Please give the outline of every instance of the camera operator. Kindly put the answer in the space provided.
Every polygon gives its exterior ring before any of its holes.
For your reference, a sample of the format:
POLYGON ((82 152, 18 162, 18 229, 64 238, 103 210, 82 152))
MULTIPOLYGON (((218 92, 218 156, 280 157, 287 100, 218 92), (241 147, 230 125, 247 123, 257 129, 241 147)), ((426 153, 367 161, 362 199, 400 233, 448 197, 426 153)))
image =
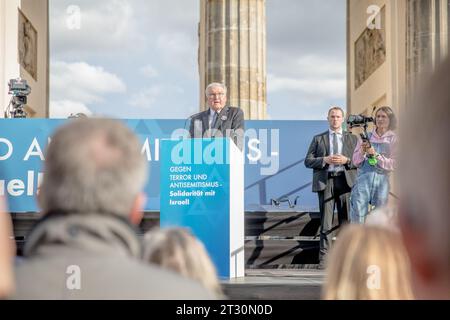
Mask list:
POLYGON ((396 117, 393 111, 390 107, 381 107, 376 112, 374 121, 375 125, 375 129, 369 134, 366 141, 359 139, 352 158, 353 162, 358 168, 356 181, 351 193, 351 201, 350 218, 352 223, 364 223, 368 212, 368 208, 369 204, 373 206, 378 207, 386 204, 389 193, 389 177, 391 172, 394 171, 396 162, 397 136, 395 132, 397 122, 396 117))

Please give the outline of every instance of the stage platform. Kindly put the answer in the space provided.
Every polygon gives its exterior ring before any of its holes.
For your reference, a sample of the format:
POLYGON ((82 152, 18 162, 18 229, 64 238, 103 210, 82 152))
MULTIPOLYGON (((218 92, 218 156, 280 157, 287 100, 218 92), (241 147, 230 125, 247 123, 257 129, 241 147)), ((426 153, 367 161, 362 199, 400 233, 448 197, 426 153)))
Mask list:
POLYGON ((245 273, 246 277, 221 281, 222 287, 227 297, 231 300, 256 300, 260 299, 269 300, 319 300, 321 296, 321 291, 324 280, 325 273, 323 270, 311 269, 275 269, 271 270, 265 269, 246 269, 245 273))
MULTIPOLYGON (((315 212, 299 211, 291 209, 273 208, 271 212, 268 208, 258 208, 265 211, 245 212, 245 269, 266 269, 271 270, 288 268, 299 269, 306 265, 317 265, 318 261, 320 220, 319 213, 315 212)), ((41 216, 37 213, 11 213, 13 222, 18 254, 20 256, 29 232, 41 216)), ((139 229, 140 236, 151 228, 159 226, 159 212, 146 212, 139 229)))
MULTIPOLYGON (((231 300, 240 300, 244 299, 253 300, 263 299, 270 300, 320 300, 322 286, 324 279, 324 270, 317 270, 319 238, 318 233, 320 222, 318 213, 283 211, 274 212, 245 212, 245 262, 246 266, 245 277, 221 281, 224 293, 231 300)), ((12 214, 18 254, 20 256, 28 234, 39 218, 41 214, 31 213, 12 214)), ((159 212, 146 212, 140 228, 142 234, 153 227, 159 226, 159 212)))

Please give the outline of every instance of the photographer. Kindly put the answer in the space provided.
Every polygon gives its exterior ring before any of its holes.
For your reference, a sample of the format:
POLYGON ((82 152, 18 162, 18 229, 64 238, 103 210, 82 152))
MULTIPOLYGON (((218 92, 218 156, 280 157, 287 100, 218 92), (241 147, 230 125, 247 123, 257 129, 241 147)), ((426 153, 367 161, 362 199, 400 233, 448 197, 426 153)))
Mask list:
POLYGON ((369 204, 373 206, 378 207, 386 204, 389 193, 389 179, 390 173, 395 169, 395 159, 397 144, 397 135, 392 131, 395 130, 397 121, 394 113, 390 107, 380 107, 375 114, 375 128, 372 132, 368 134, 367 140, 359 139, 353 155, 353 162, 358 168, 358 172, 355 184, 351 193, 351 203, 350 218, 352 223, 364 223, 368 212, 368 208, 369 204))

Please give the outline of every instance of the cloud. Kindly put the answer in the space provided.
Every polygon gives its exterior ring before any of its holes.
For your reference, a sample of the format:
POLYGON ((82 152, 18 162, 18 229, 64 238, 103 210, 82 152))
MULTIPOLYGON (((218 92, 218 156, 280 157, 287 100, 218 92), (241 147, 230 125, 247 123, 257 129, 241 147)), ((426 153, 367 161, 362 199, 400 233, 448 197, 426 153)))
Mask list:
POLYGON ((338 79, 346 79, 346 64, 339 59, 333 58, 326 55, 321 55, 317 54, 313 55, 302 56, 296 59, 294 65, 288 69, 303 78, 318 78, 325 79, 329 78, 338 79))
POLYGON ((197 36, 197 24, 199 20, 199 1, 161 1, 135 0, 131 1, 123 0, 59 0, 51 2, 50 21, 52 50, 57 59, 63 56, 66 61, 68 56, 73 59, 82 57, 101 56, 108 50, 108 56, 124 56, 129 57, 131 52, 135 54, 148 52, 148 49, 155 46, 158 38, 162 33, 182 33, 189 38, 189 42, 196 48, 197 36), (78 8, 80 13, 80 29, 69 27, 75 13, 68 9, 72 7, 78 8))
POLYGON ((302 54, 316 54, 342 57, 345 58, 346 43, 345 39, 346 35, 346 4, 344 0, 330 0, 322 1, 300 0, 283 0, 283 5, 279 5, 279 1, 267 1, 266 4, 268 53, 269 60, 276 60, 278 55, 282 55, 287 57, 302 54))
POLYGON ((159 72, 151 65, 146 65, 139 70, 140 74, 141 74, 148 78, 154 78, 158 76, 159 74, 159 72))
POLYGON ((306 55, 292 58, 292 62, 285 68, 280 68, 277 73, 269 73, 267 78, 268 100, 268 113, 272 119, 280 120, 285 119, 312 120, 319 119, 325 119, 324 115, 331 104, 339 105, 345 107, 346 95, 346 65, 336 58, 323 55, 306 55))
POLYGON ((290 71, 277 74, 272 73, 268 74, 267 83, 268 95, 275 94, 291 94, 295 93, 297 101, 302 104, 313 105, 317 105, 330 100, 345 100, 346 96, 346 67, 338 60, 329 59, 326 57, 308 55, 296 59, 290 66, 290 71))
POLYGON ((338 104, 345 107, 346 95, 346 8, 345 1, 339 0, 316 1, 304 0, 284 0, 281 7, 277 1, 266 1, 267 29, 267 88, 268 112, 272 119, 300 119, 304 120, 323 119, 329 104, 338 104))
MULTIPOLYGON (((54 101, 68 100, 78 102, 97 112, 103 108, 104 112, 114 109, 116 116, 182 117, 186 112, 198 106, 198 67, 197 63, 199 10, 200 1, 173 0, 169 1, 149 0, 59 0, 50 2, 50 34, 51 56, 54 60, 70 62, 82 61, 94 68, 101 64, 109 82, 119 84, 115 90, 106 92, 98 88, 96 84, 83 85, 84 79, 77 77, 81 83, 66 80, 64 72, 51 70, 51 74, 60 77, 51 79, 51 94, 54 101), (81 28, 72 30, 67 25, 68 14, 67 9, 70 5, 77 5, 81 11, 81 28), (126 89, 123 80, 132 91, 129 97, 121 96, 117 100, 113 93, 123 93, 126 89), (182 95, 177 94, 176 87, 183 88, 186 92, 182 95), (62 79, 66 86, 59 86, 54 82, 62 79), (157 78, 157 83, 147 83, 157 78), (104 101, 102 106, 97 101, 104 101)), ((308 0, 283 0, 282 6, 276 1, 266 1, 267 43, 268 100, 273 118, 298 119, 316 117, 318 110, 326 109, 331 100, 345 101, 346 55, 346 6, 343 0, 314 1, 308 0), (274 113, 283 108, 286 112, 274 113)))
POLYGON ((132 106, 146 109, 150 109, 154 106, 159 106, 164 105, 164 101, 168 98, 173 98, 178 99, 184 92, 183 88, 172 85, 155 85, 144 89, 139 92, 134 93, 131 97, 129 104, 132 106))
POLYGON ((51 94, 52 100, 69 100, 87 104, 103 101, 106 94, 121 93, 126 92, 126 87, 122 80, 117 76, 104 70, 103 67, 90 65, 85 62, 81 62, 69 63, 61 61, 51 62, 51 94))
POLYGON ((103 54, 106 50, 111 55, 132 51, 143 47, 145 40, 144 33, 140 31, 136 19, 135 8, 129 1, 121 0, 97 0, 94 2, 80 0, 76 2, 72 1, 57 1, 52 4, 50 15, 50 26, 52 34, 52 39, 51 44, 53 53, 58 57, 62 54, 66 60, 68 56, 75 57, 80 57, 80 55, 86 55, 91 56, 97 54, 103 54), (73 22, 77 20, 80 22, 79 27, 74 27, 73 22), (79 19, 73 16, 79 14, 79 19))
POLYGON ((181 32, 176 32, 172 33, 163 33, 158 36, 156 43, 157 48, 164 63, 174 69, 181 71, 193 77, 198 76, 197 65, 197 42, 192 41, 192 37, 185 33, 181 32))
POLYGON ((53 99, 50 103, 50 118, 68 118, 72 114, 83 113, 88 116, 92 115, 92 111, 88 107, 82 103, 74 101, 68 100, 63 100, 53 101, 53 99))
POLYGON ((132 106, 142 108, 150 108, 154 105, 162 91, 162 86, 152 86, 154 87, 147 88, 139 92, 132 95, 131 99, 129 104, 132 106))
POLYGON ((51 95, 50 112, 51 117, 62 118, 67 118, 70 114, 83 113, 90 115, 97 104, 111 101, 110 95, 126 92, 126 87, 122 80, 116 75, 106 71, 103 67, 91 65, 85 62, 68 63, 63 61, 56 61, 51 63, 50 88, 51 95))
POLYGON ((268 90, 269 92, 290 91, 294 91, 303 96, 313 98, 317 98, 316 100, 320 101, 324 98, 331 98, 340 99, 345 98, 346 88, 346 80, 332 79, 298 79, 277 77, 273 75, 269 75, 268 79, 269 81, 268 90))

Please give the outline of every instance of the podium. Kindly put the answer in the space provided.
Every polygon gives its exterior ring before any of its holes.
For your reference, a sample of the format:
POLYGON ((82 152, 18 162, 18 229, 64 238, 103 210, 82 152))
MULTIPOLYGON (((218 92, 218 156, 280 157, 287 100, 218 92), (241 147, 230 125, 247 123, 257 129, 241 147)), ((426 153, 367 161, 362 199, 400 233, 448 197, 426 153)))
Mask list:
POLYGON ((202 241, 216 267, 219 277, 227 279, 244 276, 244 163, 243 154, 229 137, 209 139, 162 140, 160 155, 160 220, 161 228, 178 226, 188 228, 196 237, 202 241))

